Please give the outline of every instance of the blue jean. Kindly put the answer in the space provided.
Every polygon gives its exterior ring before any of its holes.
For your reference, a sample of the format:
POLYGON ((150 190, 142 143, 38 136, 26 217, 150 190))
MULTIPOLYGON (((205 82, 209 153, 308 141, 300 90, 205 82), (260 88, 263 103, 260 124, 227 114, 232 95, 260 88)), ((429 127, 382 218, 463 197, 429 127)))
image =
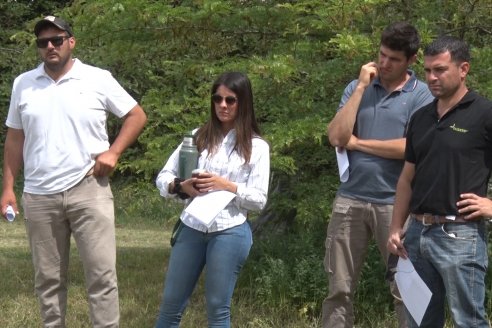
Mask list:
MULTIPOLYGON (((416 270, 432 292, 430 303, 425 313, 420 327, 438 328, 444 326, 445 318, 445 301, 447 300, 455 327, 462 328, 476 328, 489 327, 484 308, 485 292, 485 279, 488 263, 486 235, 486 226, 483 220, 464 223, 448 223, 425 226, 419 221, 412 218, 406 233, 404 245, 416 270)), ((408 312, 408 327, 419 327, 408 312)))
POLYGON ((222 231, 210 233, 204 233, 193 229, 185 225, 178 236, 175 244, 172 249, 165 281, 164 291, 156 328, 167 328, 178 327, 183 313, 203 269, 206 265, 205 292, 208 322, 209 327, 230 327, 230 304, 238 275, 248 256, 252 243, 252 235, 249 223, 246 222, 238 226, 222 231))

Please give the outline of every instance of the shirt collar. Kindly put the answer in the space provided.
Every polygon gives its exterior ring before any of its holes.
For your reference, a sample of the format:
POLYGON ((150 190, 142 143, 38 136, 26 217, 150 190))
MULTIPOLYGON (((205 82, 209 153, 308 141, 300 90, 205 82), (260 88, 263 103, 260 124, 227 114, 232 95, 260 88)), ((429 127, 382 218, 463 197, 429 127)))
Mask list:
MULTIPOLYGON (((58 82, 60 82, 64 80, 73 79, 81 79, 82 72, 81 67, 82 65, 81 61, 76 58, 75 57, 74 62, 74 63, 72 67, 58 82)), ((44 68, 45 63, 41 63, 35 70, 35 78, 37 79, 42 78, 46 78, 51 79, 51 78, 46 72, 44 68)))
POLYGON ((236 137, 236 133, 235 129, 231 129, 224 138, 223 141, 223 143, 230 143, 234 142, 235 144, 236 137))
MULTIPOLYGON (((401 91, 407 92, 411 92, 412 91, 416 88, 418 80, 417 79, 414 71, 409 69, 408 68, 407 72, 410 76, 409 78, 402 88, 401 91)), ((381 83, 379 77, 374 80, 374 86, 378 86, 384 88, 381 83)))
MULTIPOLYGON (((456 104, 451 108, 449 112, 453 111, 462 107, 462 105, 472 102, 476 99, 477 94, 474 90, 469 89, 467 93, 459 100, 457 104, 456 104)), ((428 107, 427 111, 428 110, 436 116, 437 116, 437 103, 439 99, 438 98, 434 98, 432 102, 432 106, 428 107)))

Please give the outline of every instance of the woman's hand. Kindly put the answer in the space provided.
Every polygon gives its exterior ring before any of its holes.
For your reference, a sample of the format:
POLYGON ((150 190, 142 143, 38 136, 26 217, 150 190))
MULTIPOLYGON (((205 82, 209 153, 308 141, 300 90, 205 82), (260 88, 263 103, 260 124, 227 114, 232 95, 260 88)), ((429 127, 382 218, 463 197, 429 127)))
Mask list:
POLYGON ((189 180, 194 180, 193 182, 196 189, 200 194, 206 193, 210 191, 226 190, 233 193, 237 193, 237 185, 234 183, 222 177, 213 174, 208 172, 200 173, 198 177, 189 180))
POLYGON ((187 194, 191 197, 195 197, 201 194, 194 186, 195 178, 192 178, 185 180, 180 183, 181 187, 181 191, 186 193, 187 194))

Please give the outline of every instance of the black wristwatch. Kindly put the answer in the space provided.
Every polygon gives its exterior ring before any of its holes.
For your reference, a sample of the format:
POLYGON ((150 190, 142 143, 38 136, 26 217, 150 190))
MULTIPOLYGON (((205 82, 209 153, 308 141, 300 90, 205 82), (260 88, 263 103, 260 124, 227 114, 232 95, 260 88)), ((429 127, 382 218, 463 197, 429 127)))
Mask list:
POLYGON ((174 187, 172 191, 169 193, 173 194, 177 194, 180 199, 186 199, 190 197, 187 193, 182 191, 181 181, 182 183, 184 180, 179 178, 175 178, 174 181, 174 187))
POLYGON ((182 190, 181 182, 184 181, 179 178, 175 178, 174 181, 174 187, 171 193, 172 194, 178 194, 183 191, 182 190))

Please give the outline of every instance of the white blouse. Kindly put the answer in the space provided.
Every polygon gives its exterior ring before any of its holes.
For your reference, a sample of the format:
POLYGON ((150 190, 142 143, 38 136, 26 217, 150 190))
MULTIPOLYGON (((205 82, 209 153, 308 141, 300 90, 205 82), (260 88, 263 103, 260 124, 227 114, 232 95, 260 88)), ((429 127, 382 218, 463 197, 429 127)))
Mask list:
MULTIPOLYGON (((250 162, 245 165, 244 160, 234 149, 236 138, 235 130, 231 130, 224 138, 216 153, 209 158, 207 150, 202 151, 199 158, 198 167, 212 173, 222 177, 237 184, 236 196, 216 217, 213 224, 208 228, 183 210, 180 217, 183 223, 194 229, 205 232, 212 232, 224 230, 242 224, 247 218, 248 210, 257 211, 261 210, 267 202, 270 168, 269 144, 259 137, 253 138, 250 162)), ((168 186, 178 174, 179 162, 179 151, 181 147, 180 144, 170 157, 156 179, 156 185, 162 197, 177 197, 168 193, 168 186)))

